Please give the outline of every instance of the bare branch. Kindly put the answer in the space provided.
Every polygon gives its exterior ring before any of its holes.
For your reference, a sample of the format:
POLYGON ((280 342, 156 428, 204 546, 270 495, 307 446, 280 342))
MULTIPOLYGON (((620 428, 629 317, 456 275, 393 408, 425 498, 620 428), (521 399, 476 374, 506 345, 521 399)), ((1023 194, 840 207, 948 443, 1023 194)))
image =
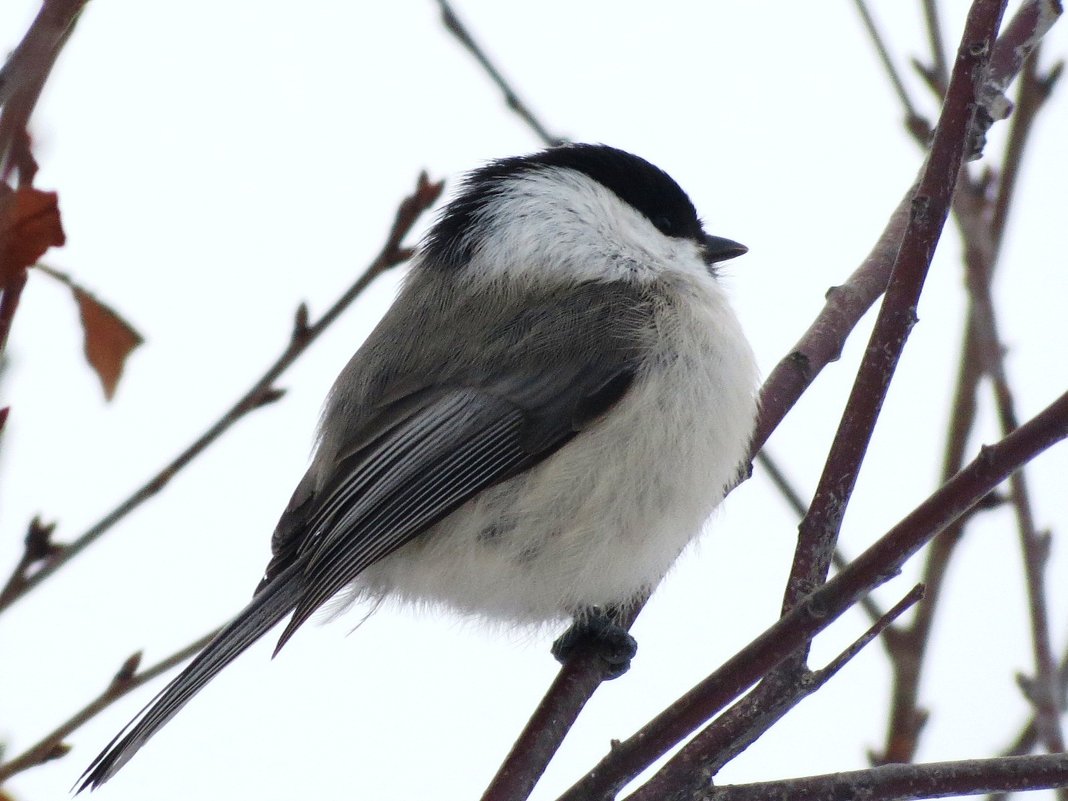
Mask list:
MULTIPOLYGON (((1035 664, 1035 677, 1026 683, 1026 695, 1035 708, 1036 728, 1047 751, 1053 753, 1065 751, 1064 737, 1060 724, 1060 709, 1056 666, 1050 637, 1045 574, 1048 551, 1048 535, 1041 535, 1036 528, 1025 472, 1023 468, 1012 475, 1009 481, 1023 555, 1031 623, 1031 630, 1035 664)), ((990 285, 990 275, 985 261, 969 260, 966 282, 981 335, 981 350, 986 373, 991 377, 1002 433, 1015 430, 1018 424, 1014 399, 1004 362, 1004 346, 1000 338, 990 285)))
POLYGON ((694 798, 709 801, 765 801, 772 798, 788 798, 792 801, 812 801, 843 798, 863 798, 869 801, 894 801, 987 793, 996 790, 1020 791, 1053 788, 1068 785, 1068 754, 1037 756, 1007 757, 914 765, 896 764, 856 771, 767 782, 711 788, 705 793, 694 798))
POLYGON ((910 219, 895 262, 883 302, 808 514, 800 526, 800 535, 784 601, 787 610, 826 576, 840 526, 892 377, 915 319, 915 309, 936 247, 949 212, 953 191, 965 157, 979 87, 975 76, 982 74, 1004 10, 1005 0, 976 0, 969 13, 947 95, 917 192, 913 198, 910 219))
POLYGON ((838 359, 847 338, 861 318, 885 289, 898 247, 908 219, 909 203, 914 188, 910 188, 891 215, 876 244, 865 259, 843 284, 827 290, 825 306, 800 339, 769 375, 760 391, 760 413, 753 437, 752 453, 758 452, 789 411, 826 365, 838 359))
MULTIPOLYGON (((908 629, 892 631, 883 641, 889 646, 893 667, 893 693, 885 746, 880 759, 889 762, 907 762, 912 760, 927 713, 916 704, 929 635, 948 566, 963 535, 965 519, 960 520, 935 539, 927 559, 923 579, 928 591, 908 629)), ((1025 63, 993 202, 980 187, 965 179, 954 200, 954 214, 966 246, 966 263, 982 265, 988 284, 997 266, 1011 201, 1025 146, 1037 114, 1049 94, 1051 79, 1036 76, 1037 48, 1025 63)), ((959 470, 974 421, 979 384, 984 372, 981 324, 971 298, 967 316, 958 377, 942 475, 944 480, 959 470)), ((1027 3, 1006 27, 994 54, 1014 49, 1008 42, 1027 38, 1018 22, 1035 3, 1027 3)))
POLYGON ((523 120, 546 146, 562 145, 567 140, 549 132, 547 128, 543 125, 493 64, 454 12, 448 0, 437 0, 441 10, 443 23, 448 31, 473 55, 483 69, 502 92, 507 106, 523 120))
POLYGON ((626 801, 657 801, 698 792, 723 765, 755 741, 800 702, 820 689, 865 647, 922 597, 923 585, 916 585, 908 594, 870 627, 863 635, 821 670, 804 671, 795 676, 774 675, 747 696, 736 703, 689 742, 648 781, 634 793, 626 801), (737 736, 740 729, 745 731, 745 737, 737 736))
POLYGON ((921 72, 935 91, 940 100, 944 95, 949 78, 949 73, 936 0, 924 0, 923 4, 925 21, 932 61, 931 65, 922 69, 921 72))
MULTIPOLYGON (((482 801, 509 801, 527 798, 587 702, 604 679, 607 663, 595 655, 579 653, 563 666, 482 796, 482 801)), ((622 624, 629 628, 637 612, 622 624)))
MULTIPOLYGON (((4 105, 0 117, 0 173, 6 178, 14 166, 18 166, 28 151, 27 124, 45 82, 59 53, 69 37, 86 0, 45 0, 37 16, 20 43, 11 54, 0 73, 0 104, 4 105)), ((20 169, 20 183, 28 183, 32 178, 32 169, 29 176, 20 169)))
POLYGON ((917 112, 910 98, 899 73, 893 63, 884 39, 878 29, 865 0, 853 0, 857 10, 894 90, 905 112, 905 126, 919 142, 926 143, 931 133, 930 122, 917 112))
MULTIPOLYGON (((1028 754, 1033 750, 1037 742, 1037 729, 1035 719, 1033 718, 1022 730, 1011 745, 1002 752, 1004 756, 1020 756, 1028 754)), ((1068 649, 1061 657, 1058 669, 1058 685, 1059 697, 1062 708, 1068 705, 1068 649)), ((1004 801, 1007 792, 1000 791, 990 796, 986 801, 1004 801)))
POLYGON ((140 651, 126 659, 105 690, 67 720, 21 754, 7 762, 0 764, 0 784, 15 774, 65 755, 70 748, 63 742, 68 736, 113 703, 158 676, 194 656, 215 636, 217 630, 211 632, 153 665, 138 672, 141 656, 140 651))
MULTIPOLYGON (((767 473, 773 484, 778 490, 799 519, 803 518, 807 510, 806 506, 800 494, 792 484, 774 458, 764 448, 755 456, 755 460, 767 473)), ((872 622, 878 621, 885 616, 873 598, 866 595, 859 603, 872 622)), ((849 561, 843 554, 840 548, 836 547, 832 556, 832 562, 836 570, 840 571, 845 568, 849 561)))
POLYGON ((866 593, 892 578, 908 558, 973 506, 1015 470, 1058 441, 1068 437, 1068 393, 1064 394, 1037 416, 993 446, 982 448, 980 455, 860 555, 847 568, 793 607, 789 612, 629 739, 621 742, 560 799, 570 801, 608 798, 764 675, 795 653, 866 593))
POLYGON ((377 256, 364 272, 322 316, 317 322, 302 329, 299 336, 293 335, 283 352, 247 392, 193 443, 111 512, 72 542, 60 548, 33 573, 20 573, 8 584, 9 590, 0 601, 0 612, 52 575, 105 533, 134 509, 157 493, 182 469, 242 417, 278 396, 273 383, 344 310, 382 273, 408 259, 412 253, 401 244, 420 215, 430 208, 441 193, 443 183, 430 183, 424 173, 419 176, 416 190, 399 205, 388 239, 377 256))

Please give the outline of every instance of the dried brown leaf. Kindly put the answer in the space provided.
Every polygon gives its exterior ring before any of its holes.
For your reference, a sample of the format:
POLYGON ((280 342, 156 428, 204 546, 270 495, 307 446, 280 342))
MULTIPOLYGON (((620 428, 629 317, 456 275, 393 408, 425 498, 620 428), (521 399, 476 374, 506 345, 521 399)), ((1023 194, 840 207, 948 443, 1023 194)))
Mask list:
POLYGON ((21 270, 33 264, 51 247, 64 244, 65 238, 60 219, 57 194, 24 186, 12 191, 5 186, 0 192, 0 287, 5 286, 21 270))
POLYGON ((76 285, 72 285, 71 289, 78 304, 85 337, 84 346, 86 357, 100 379, 106 398, 111 401, 127 357, 144 340, 136 330, 113 310, 76 285))

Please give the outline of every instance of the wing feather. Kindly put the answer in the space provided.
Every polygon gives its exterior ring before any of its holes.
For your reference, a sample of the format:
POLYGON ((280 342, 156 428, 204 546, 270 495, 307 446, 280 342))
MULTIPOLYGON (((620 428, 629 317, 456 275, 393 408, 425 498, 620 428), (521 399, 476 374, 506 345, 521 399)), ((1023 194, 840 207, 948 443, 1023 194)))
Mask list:
POLYGON ((410 423, 397 429, 398 442, 387 446, 396 457, 387 473, 371 488, 359 487, 360 468, 338 483, 323 503, 329 513, 317 516, 316 532, 303 546, 303 592, 290 621, 279 640, 278 649, 327 600, 356 578, 362 570, 395 550, 481 490, 545 455, 527 450, 521 445, 525 413, 513 403, 474 389, 461 389, 448 393, 416 414, 410 423))
POLYGON ((425 273, 404 290, 416 297, 395 305, 340 377, 326 412, 325 435, 311 469, 298 486, 272 540, 273 557, 253 599, 158 696, 106 747, 84 774, 80 790, 104 783, 226 665, 292 612, 276 648, 280 648, 315 610, 372 564, 411 541, 483 489, 511 477, 551 455, 621 399, 629 389, 642 356, 642 336, 654 337, 650 302, 625 285, 589 284, 551 292, 543 298, 496 296, 496 316, 487 321, 485 298, 425 273), (431 303, 447 309, 451 327, 427 332, 418 314, 431 303), (475 359, 456 346, 474 337, 485 343, 475 359))

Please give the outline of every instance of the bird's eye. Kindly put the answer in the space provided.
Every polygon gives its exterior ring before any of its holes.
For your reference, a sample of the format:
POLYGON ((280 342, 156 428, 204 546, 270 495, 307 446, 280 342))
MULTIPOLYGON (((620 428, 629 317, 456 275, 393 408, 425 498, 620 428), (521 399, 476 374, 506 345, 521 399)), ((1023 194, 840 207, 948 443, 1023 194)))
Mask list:
POLYGON ((666 215, 657 215, 652 221, 655 227, 662 232, 670 235, 674 226, 670 217, 666 215))

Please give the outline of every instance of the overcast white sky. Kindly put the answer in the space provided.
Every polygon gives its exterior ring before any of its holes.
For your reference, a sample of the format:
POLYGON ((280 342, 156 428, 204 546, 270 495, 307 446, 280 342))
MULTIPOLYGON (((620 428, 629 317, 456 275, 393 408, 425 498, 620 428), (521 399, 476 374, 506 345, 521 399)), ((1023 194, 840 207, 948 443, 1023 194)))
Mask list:
MULTIPOLYGON (((57 189, 69 244, 48 258, 122 312, 146 337, 110 406, 83 361, 76 313, 65 289, 32 275, 14 326, 2 394, 13 409, 3 443, 0 566, 13 565, 29 518, 57 520, 61 540, 83 532, 215 419, 284 347, 297 303, 323 310, 377 252, 396 204, 423 169, 448 180, 487 159, 540 146, 440 24, 435 3, 245 2, 94 0, 67 46, 34 119, 40 187, 57 189)), ((712 232, 743 242, 752 250, 727 269, 730 291, 766 375, 821 307, 825 288, 841 281, 865 254, 922 161, 849 3, 631 2, 457 0, 457 9, 550 128, 575 140, 602 141, 632 150, 662 166, 690 193, 712 232)), ((226 671, 99 793, 103 801, 203 799, 476 799, 556 671, 547 647, 558 632, 493 632, 441 614, 383 608, 349 637, 359 612, 336 624, 304 629, 273 664, 267 640, 226 671)), ((18 753, 103 687, 126 656, 141 647, 153 662, 220 623, 245 603, 267 559, 270 531, 305 465, 321 398, 394 294, 399 273, 382 279, 281 382, 286 398, 248 417, 156 498, 0 620, 0 739, 18 753)), ((607 750, 775 620, 797 523, 760 474, 729 497, 698 548, 687 553, 635 626, 641 650, 629 675, 600 689, 534 797, 552 799, 607 750)), ((922 692, 932 714, 920 757, 926 760, 987 756, 1012 739, 1027 715, 1012 676, 1032 668, 1015 530, 1007 509, 983 516, 954 566, 922 692)), ((842 546, 856 554, 931 491, 938 473, 963 305, 957 239, 950 231, 938 253, 910 342, 846 521, 842 546)), ((1063 87, 1040 121, 1024 170, 997 289, 1021 418, 1042 409, 1065 387, 1068 109, 1063 87)), ((726 783, 864 767, 866 747, 879 747, 886 720, 888 666, 877 644, 720 775, 726 783)), ((807 493, 813 488, 866 337, 867 323, 771 440, 771 448, 807 493)), ((1068 631, 1066 448, 1042 456, 1030 473, 1039 524, 1056 532, 1049 581, 1055 646, 1062 653, 1068 631)), ((71 738, 72 754, 10 782, 19 801, 62 798, 91 758, 153 692, 154 686, 122 701, 71 738)), ((917 2, 874 2, 901 64, 925 47, 917 2)), ((37 7, 28 0, 0 5, 0 47, 14 47, 37 7)), ((816 643, 815 660, 827 659, 865 627, 853 612, 816 643)), ((942 2, 947 35, 955 46, 966 2, 942 2)), ((1048 39, 1046 63, 1068 51, 1066 22, 1048 39)), ((909 589, 914 566, 879 595, 887 605, 909 589)), ((910 76, 914 96, 933 118, 936 106, 910 76)), ((987 402, 980 442, 998 438, 987 402)), ((991 136, 996 153, 1007 126, 991 136)))

